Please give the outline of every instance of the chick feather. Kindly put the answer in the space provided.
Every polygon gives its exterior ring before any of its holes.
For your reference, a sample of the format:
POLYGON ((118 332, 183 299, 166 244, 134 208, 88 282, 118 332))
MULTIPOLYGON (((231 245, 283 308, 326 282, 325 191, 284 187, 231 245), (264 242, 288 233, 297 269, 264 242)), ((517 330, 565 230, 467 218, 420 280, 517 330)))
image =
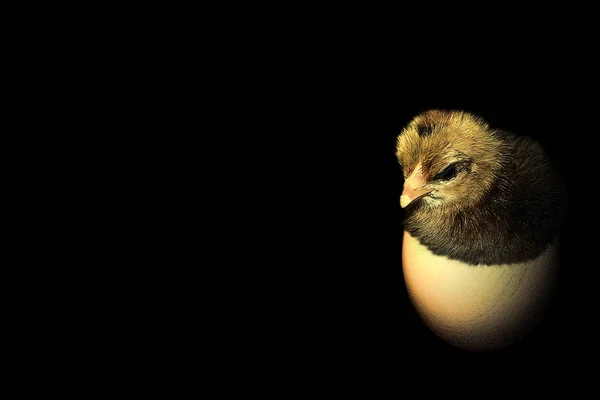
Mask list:
POLYGON ((564 216, 567 202, 566 188, 558 172, 552 166, 543 148, 533 139, 490 127, 482 118, 463 111, 430 110, 415 117, 397 137, 396 155, 404 173, 405 183, 414 186, 421 195, 410 200, 404 207, 404 228, 433 253, 474 265, 491 265, 521 263, 536 258, 556 239, 564 216))

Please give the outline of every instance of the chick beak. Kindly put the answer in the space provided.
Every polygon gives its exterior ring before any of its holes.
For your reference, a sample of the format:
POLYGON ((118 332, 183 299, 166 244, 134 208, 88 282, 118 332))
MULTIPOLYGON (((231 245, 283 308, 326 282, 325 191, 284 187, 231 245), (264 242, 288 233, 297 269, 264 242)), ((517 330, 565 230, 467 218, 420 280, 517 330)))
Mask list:
POLYGON ((404 208, 413 201, 418 198, 430 193, 433 189, 424 189, 423 187, 426 183, 422 172, 422 168, 419 164, 411 173, 405 181, 403 190, 402 194, 400 198, 400 204, 402 208, 404 208))

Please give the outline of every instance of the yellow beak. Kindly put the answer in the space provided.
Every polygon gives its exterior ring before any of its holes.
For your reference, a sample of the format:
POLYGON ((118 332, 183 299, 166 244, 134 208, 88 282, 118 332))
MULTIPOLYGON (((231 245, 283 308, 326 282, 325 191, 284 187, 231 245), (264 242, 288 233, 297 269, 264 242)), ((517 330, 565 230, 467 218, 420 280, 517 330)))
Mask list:
POLYGON ((403 209, 416 199, 429 193, 434 189, 424 189, 423 187, 426 183, 422 171, 422 167, 419 163, 414 169, 405 181, 403 190, 402 194, 400 198, 400 204, 403 209))

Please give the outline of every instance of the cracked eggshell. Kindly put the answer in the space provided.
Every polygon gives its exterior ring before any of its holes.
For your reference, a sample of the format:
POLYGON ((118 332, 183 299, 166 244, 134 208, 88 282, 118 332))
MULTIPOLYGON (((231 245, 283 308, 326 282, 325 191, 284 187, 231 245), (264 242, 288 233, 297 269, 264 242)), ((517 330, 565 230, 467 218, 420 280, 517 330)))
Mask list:
POLYGON ((468 351, 483 351, 500 349, 515 343, 536 325, 547 306, 554 289, 558 268, 558 244, 554 244, 535 260, 520 264, 487 266, 481 265, 475 266, 435 255, 406 232, 404 232, 402 254, 403 273, 411 302, 425 323, 437 336, 454 346, 468 351))

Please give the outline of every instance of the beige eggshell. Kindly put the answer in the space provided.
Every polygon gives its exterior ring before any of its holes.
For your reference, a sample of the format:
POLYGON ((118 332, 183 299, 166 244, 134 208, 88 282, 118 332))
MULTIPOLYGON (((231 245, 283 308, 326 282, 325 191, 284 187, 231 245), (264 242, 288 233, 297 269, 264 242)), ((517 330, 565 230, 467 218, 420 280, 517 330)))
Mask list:
POLYGON ((435 255, 408 233, 404 231, 402 255, 403 272, 410 299, 426 325, 438 336, 454 346, 471 351, 483 351, 503 348, 517 341, 527 333, 540 319, 550 300, 555 284, 558 268, 558 244, 551 245, 538 259, 522 264, 487 266, 474 266, 435 255))

